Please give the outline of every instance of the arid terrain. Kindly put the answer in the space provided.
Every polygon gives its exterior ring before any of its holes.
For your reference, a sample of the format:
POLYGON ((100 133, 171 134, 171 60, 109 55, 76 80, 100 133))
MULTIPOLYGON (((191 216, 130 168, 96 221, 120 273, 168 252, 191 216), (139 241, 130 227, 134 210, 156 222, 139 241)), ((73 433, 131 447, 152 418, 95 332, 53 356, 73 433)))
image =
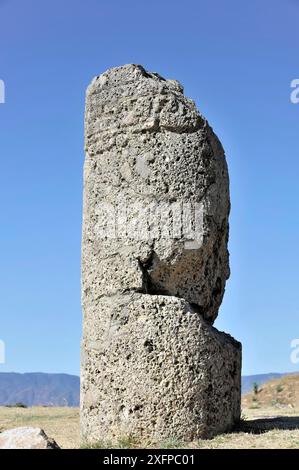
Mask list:
MULTIPOLYGON (((188 443, 180 442, 175 439, 163 442, 137 442, 125 435, 116 446, 123 448, 129 447, 198 448, 270 448, 274 449, 283 448, 299 448, 299 374, 286 376, 270 382, 243 397, 242 418, 239 428, 228 434, 223 434, 209 440, 201 440, 188 443)), ((79 435, 79 408, 55 407, 34 407, 30 408, 0 407, 0 431, 19 426, 34 426, 43 428, 49 437, 53 437, 62 448, 80 448, 79 435)), ((98 442, 95 447, 109 446, 110 443, 98 442)))

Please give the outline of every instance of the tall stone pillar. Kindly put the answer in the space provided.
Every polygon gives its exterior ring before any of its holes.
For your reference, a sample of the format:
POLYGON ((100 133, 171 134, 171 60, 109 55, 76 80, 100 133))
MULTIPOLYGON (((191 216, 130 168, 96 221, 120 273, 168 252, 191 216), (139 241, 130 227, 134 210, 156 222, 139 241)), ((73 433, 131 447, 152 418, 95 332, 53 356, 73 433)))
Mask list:
POLYGON ((85 163, 82 256, 82 284, 83 328, 81 382, 81 423, 82 439, 89 442, 127 435, 156 440, 174 437, 187 440, 211 436, 230 429, 240 419, 241 344, 228 335, 217 331, 212 325, 217 315, 229 274, 228 239, 228 219, 230 207, 228 170, 222 146, 205 119, 196 109, 194 102, 184 96, 182 86, 177 82, 146 71, 140 65, 128 65, 111 69, 94 79, 87 90, 85 124, 86 159, 85 163))

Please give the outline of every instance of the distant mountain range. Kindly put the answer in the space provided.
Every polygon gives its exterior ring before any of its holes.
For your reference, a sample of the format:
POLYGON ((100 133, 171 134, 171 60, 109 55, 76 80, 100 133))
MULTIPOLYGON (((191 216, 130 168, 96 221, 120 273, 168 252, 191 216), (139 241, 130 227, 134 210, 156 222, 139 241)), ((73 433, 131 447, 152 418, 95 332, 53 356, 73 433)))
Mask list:
MULTIPOLYGON (((80 386, 80 380, 78 376, 63 374, 31 373, 20 374, 18 373, 0 373, 0 405, 12 405, 18 403, 22 403, 28 406, 66 406, 75 407, 79 406, 80 386)), ((261 385, 271 380, 281 377, 288 374, 271 373, 265 374, 246 376, 242 376, 242 394, 252 391, 254 383, 261 385)))
POLYGON ((80 384, 80 380, 78 376, 63 374, 31 373, 26 373, 22 374, 16 373, 0 373, 0 405, 8 405, 18 403, 22 403, 28 406, 40 405, 47 406, 66 406, 75 407, 79 406, 80 384))

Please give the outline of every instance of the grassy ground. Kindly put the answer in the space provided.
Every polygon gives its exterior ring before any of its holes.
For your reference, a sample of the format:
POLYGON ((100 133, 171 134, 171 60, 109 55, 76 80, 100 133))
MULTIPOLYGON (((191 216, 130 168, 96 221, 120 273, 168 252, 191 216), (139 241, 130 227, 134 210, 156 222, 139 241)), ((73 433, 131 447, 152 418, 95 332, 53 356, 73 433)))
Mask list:
POLYGON ((235 448, 245 448, 258 449, 269 448, 274 449, 291 448, 299 448, 299 409, 290 408, 278 409, 275 407, 266 407, 257 409, 243 408, 242 421, 238 432, 217 436, 209 441, 201 441, 197 443, 197 448, 220 448, 224 449, 235 448))
POLYGON ((0 431, 16 427, 27 426, 39 427, 43 429, 49 437, 54 438, 61 448, 75 448, 79 447, 79 412, 78 408, 50 407, 35 407, 23 409, 24 408, 14 408, 0 407, 0 431))
MULTIPOLYGON (((189 443, 180 442, 173 440, 157 443, 139 443, 129 438, 124 438, 119 441, 117 446, 122 448, 135 447, 191 448, 272 448, 299 448, 299 408, 292 408, 287 406, 279 409, 275 407, 256 408, 244 408, 241 429, 233 433, 220 435, 210 440, 202 440, 189 443)), ((43 428, 48 435, 56 440, 62 448, 76 448, 80 447, 79 436, 79 412, 77 408, 55 408, 36 407, 24 409, 0 407, 0 431, 19 426, 34 426, 43 428)), ((105 443, 98 443, 98 447, 104 447, 105 443)))

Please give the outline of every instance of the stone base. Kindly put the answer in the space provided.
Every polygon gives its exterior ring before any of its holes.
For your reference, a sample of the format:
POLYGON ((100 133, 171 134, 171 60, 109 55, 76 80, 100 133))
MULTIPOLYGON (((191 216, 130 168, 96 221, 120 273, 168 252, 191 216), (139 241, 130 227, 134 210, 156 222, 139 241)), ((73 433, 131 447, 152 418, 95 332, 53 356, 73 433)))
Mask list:
POLYGON ((130 436, 155 440, 176 438, 188 441, 199 438, 209 438, 218 433, 229 431, 240 418, 241 374, 241 344, 228 335, 217 330, 204 320, 186 301, 175 297, 132 293, 127 295, 100 298, 93 312, 89 309, 89 319, 85 317, 82 350, 81 401, 81 423, 82 441, 87 442, 130 436))

